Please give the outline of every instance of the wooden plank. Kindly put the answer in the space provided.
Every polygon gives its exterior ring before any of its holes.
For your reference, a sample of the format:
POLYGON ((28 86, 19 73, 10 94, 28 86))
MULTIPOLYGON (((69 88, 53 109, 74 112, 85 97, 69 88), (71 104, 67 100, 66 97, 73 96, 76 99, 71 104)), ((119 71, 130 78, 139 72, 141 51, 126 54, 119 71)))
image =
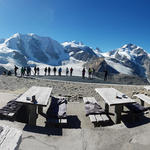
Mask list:
POLYGON ((16 150, 16 148, 20 145, 18 145, 21 140, 22 134, 22 132, 20 130, 6 126, 3 126, 3 130, 0 135, 0 150, 16 150))
POLYGON ((103 118, 98 114, 96 114, 95 117, 97 121, 98 122, 103 121, 103 118))
POLYGON ((95 117, 95 115, 89 115, 89 117, 91 121, 92 122, 96 122, 97 121, 95 117))
POLYGON ((101 116, 103 119, 103 121, 109 121, 109 119, 106 114, 101 114, 101 116))
MULTIPOLYGON (((93 122, 98 122, 103 121, 107 121, 110 119, 104 114, 99 115, 101 114, 95 114, 97 115, 89 115, 89 117, 92 123, 93 122)), ((88 101, 93 103, 97 103, 96 99, 93 97, 83 97, 84 104, 85 103, 88 101)))
POLYGON ((105 103, 107 103, 109 106, 114 105, 129 103, 134 103, 135 101, 128 97, 124 98, 126 97, 123 97, 124 94, 117 90, 113 88, 96 88, 96 90, 95 88, 96 92, 99 92, 97 93, 101 95, 100 96, 104 99, 105 103))
POLYGON ((47 106, 48 102, 48 100, 50 96, 52 89, 53 88, 46 87, 42 87, 32 86, 31 88, 27 90, 24 94, 19 97, 16 101, 23 103, 33 104, 32 100, 32 96, 35 95, 35 100, 36 98, 37 103, 34 103, 36 105, 38 105, 47 106), (27 99, 28 96, 30 100, 28 100, 27 99))
POLYGON ((3 143, 10 129, 7 127, 4 128, 3 126, 3 130, 0 135, 0 149, 2 144, 3 143))
POLYGON ((66 124, 67 123, 67 119, 59 119, 60 121, 59 122, 63 124, 66 124))
POLYGON ((47 106, 48 102, 48 100, 50 96, 52 89, 53 88, 45 87, 37 87, 38 89, 38 91, 36 95, 37 97, 38 103, 43 105, 47 106))
POLYGON ((147 96, 143 94, 134 94, 136 95, 132 95, 142 100, 148 104, 150 104, 150 97, 147 96))

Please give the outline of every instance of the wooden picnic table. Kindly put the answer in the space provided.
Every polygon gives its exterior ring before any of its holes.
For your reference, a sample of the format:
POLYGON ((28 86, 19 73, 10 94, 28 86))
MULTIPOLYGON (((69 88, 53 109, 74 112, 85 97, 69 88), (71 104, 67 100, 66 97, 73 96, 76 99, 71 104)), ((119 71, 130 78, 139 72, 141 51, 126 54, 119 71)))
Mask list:
POLYGON ((28 116, 28 124, 31 125, 36 125, 36 121, 38 114, 35 112, 37 112, 37 108, 38 106, 38 111, 40 114, 43 110, 43 106, 47 107, 46 106, 48 105, 49 99, 52 89, 53 88, 45 87, 33 86, 30 88, 23 94, 18 98, 16 100, 17 102, 22 103, 27 106, 28 116))
POLYGON ((115 123, 117 124, 121 122, 121 115, 122 109, 125 104, 131 103, 135 103, 135 101, 127 96, 121 92, 113 88, 96 88, 97 89, 95 89, 97 93, 98 91, 98 93, 103 99, 105 103, 105 110, 108 114, 109 112, 109 106, 115 106, 115 114, 116 118, 115 119, 115 123))
POLYGON ((22 131, 18 130, 19 129, 14 128, 4 125, 0 125, 0 150, 14 150, 18 149, 21 141, 22 135, 22 131))

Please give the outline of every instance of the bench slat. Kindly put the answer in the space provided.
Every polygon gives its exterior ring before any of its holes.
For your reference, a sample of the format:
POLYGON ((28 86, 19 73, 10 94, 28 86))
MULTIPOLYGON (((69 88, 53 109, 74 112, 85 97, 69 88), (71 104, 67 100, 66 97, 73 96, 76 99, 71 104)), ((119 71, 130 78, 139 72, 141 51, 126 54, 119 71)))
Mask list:
POLYGON ((103 119, 103 121, 109 121, 109 119, 106 114, 101 114, 101 116, 103 119))
POLYGON ((96 122, 97 121, 94 115, 89 115, 89 117, 91 121, 92 122, 96 122))
POLYGON ((147 103, 150 104, 150 97, 147 96, 143 94, 134 94, 136 95, 132 95, 140 99, 141 100, 142 100, 147 103))
MULTIPOLYGON (((89 117, 92 123, 95 122, 104 122, 102 121, 106 122, 104 121, 109 121, 109 119, 106 114, 97 114, 93 115, 89 115, 89 117)), ((89 102, 93 103, 97 103, 98 105, 98 103, 94 97, 83 97, 83 99, 84 103, 89 102)))
POLYGON ((13 128, 5 126, 3 129, 2 133, 0 135, 0 140, 1 138, 0 143, 0 150, 11 150, 9 149, 14 150, 18 147, 19 141, 20 141, 22 136, 22 132, 20 130, 13 128))
POLYGON ((59 119, 59 123, 66 124, 67 123, 67 119, 59 119))
POLYGON ((97 121, 98 122, 103 121, 103 117, 102 119, 101 115, 95 115, 95 117, 97 121))

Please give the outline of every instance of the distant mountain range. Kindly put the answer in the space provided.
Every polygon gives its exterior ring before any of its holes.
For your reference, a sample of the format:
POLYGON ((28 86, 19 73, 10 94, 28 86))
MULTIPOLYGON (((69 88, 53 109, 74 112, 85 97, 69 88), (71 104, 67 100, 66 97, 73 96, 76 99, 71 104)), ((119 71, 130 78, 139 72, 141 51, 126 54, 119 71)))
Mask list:
POLYGON ((103 72, 101 71, 107 70, 111 73, 132 75, 136 75, 140 77, 148 77, 150 70, 150 55, 143 49, 133 44, 127 44, 117 49, 104 53, 100 52, 99 49, 94 49, 90 47, 85 45, 81 42, 77 42, 75 41, 60 43, 54 40, 49 37, 41 37, 35 34, 23 34, 17 33, 7 39, 0 39, 0 65, 8 69, 13 68, 14 65, 23 66, 39 63, 50 65, 62 65, 63 62, 72 58, 76 60, 82 61, 88 64, 87 67, 90 66, 94 67, 98 72, 103 72))
POLYGON ((133 44, 127 44, 119 48, 106 53, 103 53, 104 59, 107 65, 112 67, 116 72, 124 74, 132 75, 136 75, 140 77, 148 77, 150 68, 150 55, 143 49, 138 46, 137 46, 133 44))

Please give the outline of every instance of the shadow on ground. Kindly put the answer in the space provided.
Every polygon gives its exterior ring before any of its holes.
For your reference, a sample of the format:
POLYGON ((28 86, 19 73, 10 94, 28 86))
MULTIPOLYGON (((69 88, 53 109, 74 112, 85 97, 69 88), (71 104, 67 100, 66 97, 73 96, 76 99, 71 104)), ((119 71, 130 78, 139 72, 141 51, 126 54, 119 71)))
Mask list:
POLYGON ((37 126, 33 126, 25 125, 24 130, 23 128, 24 131, 36 133, 41 134, 45 134, 49 136, 52 135, 58 136, 62 136, 62 128, 50 128, 37 126))
MULTIPOLYGON (((58 120, 57 123, 56 122, 56 121, 54 123, 53 120, 54 118, 51 118, 49 117, 46 122, 45 126, 48 127, 62 128, 75 129, 81 128, 81 122, 77 116, 73 115, 68 115, 66 119, 67 119, 67 123, 62 124, 64 123, 59 123, 59 122, 58 120)), ((56 117, 55 119, 57 120, 57 119, 56 117)))
POLYGON ((128 128, 132 128, 144 125, 150 123, 150 118, 149 118, 145 116, 143 115, 145 114, 137 116, 133 119, 133 115, 129 114, 124 114, 126 115, 122 115, 122 120, 126 127, 128 128))

